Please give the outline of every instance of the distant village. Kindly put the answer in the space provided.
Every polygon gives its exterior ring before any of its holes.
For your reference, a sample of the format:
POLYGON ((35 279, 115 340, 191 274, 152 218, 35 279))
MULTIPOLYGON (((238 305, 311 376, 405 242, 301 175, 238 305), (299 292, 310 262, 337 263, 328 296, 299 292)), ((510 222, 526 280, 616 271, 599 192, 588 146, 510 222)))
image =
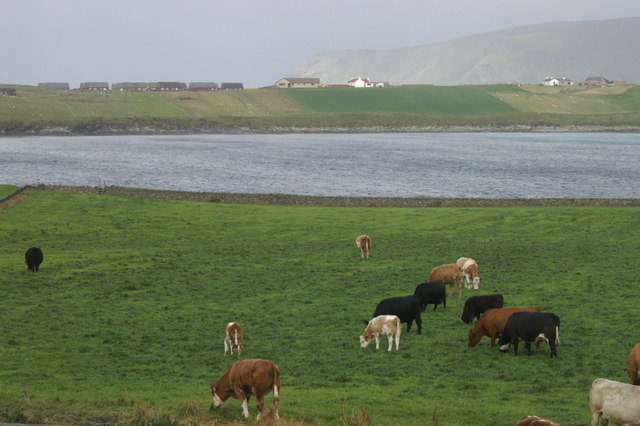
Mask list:
MULTIPOLYGON (((38 87, 50 89, 106 92, 107 91, 140 92, 208 91, 243 90, 245 86, 240 82, 223 82, 219 84, 215 82, 192 82, 188 84, 181 82, 124 82, 114 83, 110 86, 108 82, 82 82, 77 89, 72 89, 69 83, 59 82, 44 82, 38 84, 38 87)), ((274 85, 262 88, 309 88, 332 87, 375 88, 391 87, 390 82, 375 81, 368 78, 352 77, 343 84, 325 84, 318 78, 306 78, 284 77, 276 81, 274 85)), ((539 84, 543 86, 561 86, 582 85, 593 86, 614 85, 615 82, 600 76, 586 78, 583 82, 577 83, 570 79, 566 78, 547 77, 539 84)), ((16 92, 15 88, 7 87, 0 87, 0 95, 15 96, 16 92)), ((427 86, 431 84, 403 84, 403 86, 427 86)))

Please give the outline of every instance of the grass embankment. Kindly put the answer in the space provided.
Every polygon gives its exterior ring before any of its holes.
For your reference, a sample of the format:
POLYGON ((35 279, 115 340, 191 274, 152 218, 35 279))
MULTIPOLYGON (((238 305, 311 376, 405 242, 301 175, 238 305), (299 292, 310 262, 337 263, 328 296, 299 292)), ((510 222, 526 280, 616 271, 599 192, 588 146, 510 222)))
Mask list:
POLYGON ((208 132, 234 129, 268 131, 295 129, 381 129, 469 127, 508 128, 514 126, 606 126, 611 127, 640 126, 640 88, 633 86, 601 88, 551 88, 532 86, 495 85, 491 86, 412 86, 371 89, 338 88, 277 90, 251 89, 240 91, 155 93, 86 93, 74 91, 59 91, 30 87, 16 86, 17 97, 0 96, 0 129, 5 133, 18 134, 27 132, 114 133, 187 132, 208 132))
POLYGON ((235 358, 223 357, 222 330, 233 319, 245 327, 247 350, 242 356, 273 359, 282 370, 281 417, 290 424, 356 424, 369 416, 373 424, 506 425, 532 413, 566 423, 589 423, 588 388, 596 376, 625 381, 623 369, 628 351, 640 338, 637 332, 639 288, 635 284, 640 215, 635 207, 348 208, 269 206, 191 202, 32 190, 22 202, 0 212, 0 289, 0 421, 26 421, 44 423, 126 423, 181 419, 191 422, 225 424, 241 420, 241 408, 235 399, 212 411, 208 383, 222 375, 235 358), (480 290, 449 298, 447 309, 423 313, 423 335, 404 332, 399 352, 359 348, 358 337, 379 299, 410 294, 436 265, 455 261, 461 255, 477 258, 484 281, 480 290), (561 316, 559 359, 550 359, 547 345, 531 356, 502 354, 485 339, 475 348, 465 346, 469 328, 457 318, 468 295, 503 293, 506 306, 536 306, 561 316), (42 248, 46 257, 39 273, 27 271, 23 253, 33 244, 42 248), (362 261, 352 241, 360 233, 369 233, 375 241, 371 259, 362 261))

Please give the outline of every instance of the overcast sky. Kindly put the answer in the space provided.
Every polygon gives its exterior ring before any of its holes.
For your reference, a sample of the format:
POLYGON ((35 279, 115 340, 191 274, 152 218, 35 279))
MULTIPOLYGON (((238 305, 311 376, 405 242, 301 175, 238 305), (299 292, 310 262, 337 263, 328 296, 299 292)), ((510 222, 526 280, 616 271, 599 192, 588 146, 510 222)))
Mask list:
POLYGON ((387 49, 433 43, 472 34, 537 23, 640 17, 640 0, 293 0, 0 0, 0 83, 35 85, 39 82, 69 82, 74 88, 84 81, 105 81, 111 83, 124 81, 241 82, 248 88, 271 85, 315 54, 352 48, 387 49))

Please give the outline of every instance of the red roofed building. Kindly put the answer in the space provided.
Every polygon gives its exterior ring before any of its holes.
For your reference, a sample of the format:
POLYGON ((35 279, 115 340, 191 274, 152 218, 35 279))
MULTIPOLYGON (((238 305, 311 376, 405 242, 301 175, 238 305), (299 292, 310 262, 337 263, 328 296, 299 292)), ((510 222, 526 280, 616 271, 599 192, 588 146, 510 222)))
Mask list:
POLYGON ((358 78, 351 78, 347 83, 349 86, 358 88, 373 87, 373 83, 367 78, 362 79, 364 78, 356 77, 358 78))

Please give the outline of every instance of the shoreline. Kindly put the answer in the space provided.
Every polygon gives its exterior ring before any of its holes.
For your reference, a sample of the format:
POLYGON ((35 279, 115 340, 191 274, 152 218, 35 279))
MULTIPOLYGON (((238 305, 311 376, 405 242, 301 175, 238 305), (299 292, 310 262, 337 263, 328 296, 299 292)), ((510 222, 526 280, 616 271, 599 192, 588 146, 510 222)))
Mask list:
POLYGON ((186 135, 261 134, 365 134, 388 133, 640 133, 640 125, 613 125, 609 126, 599 125, 516 125, 439 125, 417 126, 360 126, 338 127, 325 126, 317 127, 278 126, 264 127, 187 127, 171 126, 167 127, 145 126, 99 126, 90 130, 86 129, 79 131, 72 127, 58 126, 49 126, 40 128, 16 131, 4 129, 0 129, 0 137, 65 136, 132 136, 155 135, 186 135))
POLYGON ((412 197, 408 198, 394 197, 323 196, 286 194, 202 192, 137 188, 117 186, 78 186, 46 185, 42 184, 39 189, 64 192, 89 193, 104 195, 155 198, 168 200, 206 202, 225 204, 248 204, 294 206, 357 207, 597 207, 640 207, 640 198, 615 198, 607 199, 585 198, 517 198, 513 199, 501 198, 456 198, 434 197, 412 197))

